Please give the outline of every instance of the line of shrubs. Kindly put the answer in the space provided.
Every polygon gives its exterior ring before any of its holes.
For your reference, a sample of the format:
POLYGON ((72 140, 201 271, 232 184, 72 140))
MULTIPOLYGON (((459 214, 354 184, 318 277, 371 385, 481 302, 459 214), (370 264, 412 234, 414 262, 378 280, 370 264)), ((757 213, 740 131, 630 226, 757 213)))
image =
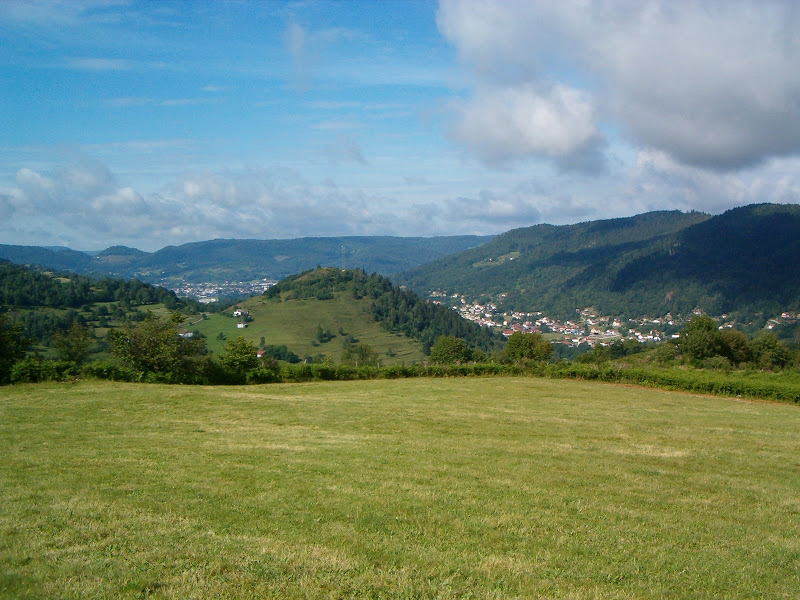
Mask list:
MULTIPOLYGON (((189 383, 211 385, 280 383, 319 381, 339 381, 433 377, 535 376, 555 379, 580 379, 706 394, 767 399, 800 404, 800 376, 786 373, 740 372, 730 373, 678 368, 662 368, 620 367, 609 364, 595 365, 565 362, 542 363, 516 364, 481 363, 434 365, 357 366, 324 364, 283 364, 257 368, 249 371, 243 377, 219 367, 205 370, 189 383)), ((130 382, 171 383, 164 375, 140 372, 113 361, 98 361, 79 366, 71 362, 42 360, 35 357, 29 357, 15 364, 11 374, 12 383, 93 379, 130 382)))
POLYGON ((800 376, 789 373, 775 373, 755 371, 737 372, 726 372, 702 370, 697 369, 622 367, 608 363, 603 365, 593 365, 563 362, 537 365, 531 368, 531 374, 551 378, 592 380, 610 383, 631 384, 660 389, 726 396, 739 396, 795 403, 800 403, 800 376))
MULTIPOLYGON (((428 377, 502 376, 523 375, 528 371, 523 366, 489 363, 483 364, 421 365, 361 366, 309 363, 305 364, 284 364, 258 367, 247 372, 243 377, 237 373, 231 372, 218 365, 205 369, 189 381, 182 379, 182 383, 206 385, 256 384, 285 382, 334 381, 428 377)), ((30 356, 15 364, 11 373, 11 383, 34 383, 48 381, 67 381, 77 379, 95 379, 126 382, 175 383, 171 378, 163 374, 139 371, 112 360, 96 361, 82 365, 66 361, 44 360, 35 356, 30 356)))

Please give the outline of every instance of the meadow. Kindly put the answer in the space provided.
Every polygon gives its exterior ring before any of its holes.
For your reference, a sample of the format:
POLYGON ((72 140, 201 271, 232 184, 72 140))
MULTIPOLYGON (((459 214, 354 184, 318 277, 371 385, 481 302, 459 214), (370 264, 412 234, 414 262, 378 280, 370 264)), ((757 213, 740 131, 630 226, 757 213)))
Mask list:
POLYGON ((186 329, 199 331, 207 337, 208 349, 217 354, 223 354, 226 341, 217 338, 221 332, 227 341, 240 336, 260 346, 260 338, 264 337, 266 345, 285 345, 301 357, 325 354, 337 363, 342 360, 344 340, 349 336, 372 346, 384 364, 396 364, 421 362, 426 358, 419 341, 388 331, 366 313, 370 300, 344 299, 341 293, 337 293, 336 298, 328 301, 306 300, 295 300, 284 302, 271 302, 259 297, 253 297, 239 304, 248 310, 253 318, 246 329, 237 329, 237 323, 241 319, 230 316, 233 308, 222 314, 214 314, 205 320, 192 319, 185 324, 186 329), (319 325, 335 336, 330 342, 316 343, 315 336, 319 325), (340 328, 344 331, 344 335, 339 333, 340 328))
POLYGON ((800 409, 796 405, 754 402, 580 381, 512 377, 308 382, 241 387, 197 387, 98 382, 23 384, 0 389, 0 598, 63 598, 797 598, 800 587, 800 409))

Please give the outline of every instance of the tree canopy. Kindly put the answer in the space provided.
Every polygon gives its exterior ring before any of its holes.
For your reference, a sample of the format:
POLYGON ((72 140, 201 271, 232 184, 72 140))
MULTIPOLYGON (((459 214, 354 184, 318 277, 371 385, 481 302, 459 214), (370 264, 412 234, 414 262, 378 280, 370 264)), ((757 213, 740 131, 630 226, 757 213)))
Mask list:
POLYGON ((430 357, 431 362, 435 364, 457 364, 466 362, 472 359, 470 350, 463 339, 455 336, 440 336, 436 340, 431 348, 430 357))
POLYGON ((506 347, 503 353, 504 359, 510 362, 533 361, 543 361, 548 360, 552 352, 552 345, 538 333, 528 333, 516 332, 508 338, 506 347))
POLYGON ((257 355, 257 347, 251 342, 241 337, 237 337, 228 341, 225 346, 225 353, 221 356, 220 361, 223 367, 237 380, 243 383, 248 372, 257 368, 259 363, 257 355))
POLYGON ((11 323, 4 314, 0 314, 0 384, 8 383, 12 369, 15 363, 24 357, 28 345, 22 334, 22 327, 17 323, 11 323))
POLYGON ((174 382, 191 382, 197 377, 202 368, 201 358, 206 352, 205 340, 197 337, 186 338, 179 335, 178 326, 183 317, 180 313, 174 313, 169 320, 161 319, 149 312, 144 320, 135 324, 129 324, 117 330, 109 331, 109 338, 113 355, 126 365, 137 371, 143 376, 150 374, 159 380, 174 382))

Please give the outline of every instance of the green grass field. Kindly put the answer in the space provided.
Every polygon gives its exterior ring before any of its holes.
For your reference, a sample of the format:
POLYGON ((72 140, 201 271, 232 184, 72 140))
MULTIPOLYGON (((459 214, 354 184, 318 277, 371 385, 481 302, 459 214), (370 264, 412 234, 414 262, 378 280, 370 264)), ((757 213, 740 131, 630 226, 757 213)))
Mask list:
MULTIPOLYGON (((206 336, 209 349, 216 353, 223 353, 226 342, 216 339, 221 332, 230 340, 240 336, 259 345, 262 335, 267 345, 284 345, 301 357, 322 354, 330 356, 337 363, 341 361, 344 337, 337 334, 340 327, 348 334, 372 346, 384 364, 394 364, 422 362, 425 358, 420 342, 387 331, 366 312, 369 300, 364 299, 357 301, 350 298, 342 299, 341 294, 331 300, 296 300, 281 302, 270 302, 260 297, 253 297, 239 304, 249 311, 254 320, 244 329, 237 329, 237 323, 240 319, 220 314, 212 315, 206 320, 191 319, 192 324, 187 321, 185 326, 192 331, 196 329, 206 336), (313 346, 318 325, 337 335, 332 341, 313 346)), ((226 311, 229 316, 233 309, 226 311)))
POLYGON ((524 378, 463 378, 333 382, 221 388, 101 383, 18 385, 0 390, 0 598, 797 598, 800 590, 800 408, 784 404, 756 403, 594 383, 524 378))

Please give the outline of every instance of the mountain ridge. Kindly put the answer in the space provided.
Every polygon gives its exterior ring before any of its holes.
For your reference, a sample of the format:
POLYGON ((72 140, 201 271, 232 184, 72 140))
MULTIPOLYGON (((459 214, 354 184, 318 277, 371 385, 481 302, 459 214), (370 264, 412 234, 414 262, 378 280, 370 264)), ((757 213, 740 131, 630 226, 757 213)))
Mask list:
POLYGON ((314 237, 269 240, 224 238, 164 247, 151 253, 124 246, 112 246, 93 255, 69 249, 54 250, 37 246, 0 245, 0 258, 19 264, 29 264, 86 274, 135 278, 151 283, 187 281, 219 283, 226 281, 243 281, 257 279, 280 279, 322 264, 359 268, 386 275, 402 271, 427 261, 485 243, 494 236, 465 235, 425 237, 370 236, 314 237))
POLYGON ((755 204, 733 209, 715 216, 694 212, 658 211, 626 218, 587 222, 571 225, 521 228, 504 233, 482 246, 416 267, 398 276, 396 280, 423 295, 437 289, 466 295, 469 299, 495 298, 497 305, 509 310, 538 311, 567 318, 578 309, 593 307, 604 314, 631 316, 657 316, 669 313, 688 314, 697 308, 709 313, 739 312, 746 315, 757 312, 771 313, 800 308, 800 277, 791 266, 800 249, 800 205, 755 204))

